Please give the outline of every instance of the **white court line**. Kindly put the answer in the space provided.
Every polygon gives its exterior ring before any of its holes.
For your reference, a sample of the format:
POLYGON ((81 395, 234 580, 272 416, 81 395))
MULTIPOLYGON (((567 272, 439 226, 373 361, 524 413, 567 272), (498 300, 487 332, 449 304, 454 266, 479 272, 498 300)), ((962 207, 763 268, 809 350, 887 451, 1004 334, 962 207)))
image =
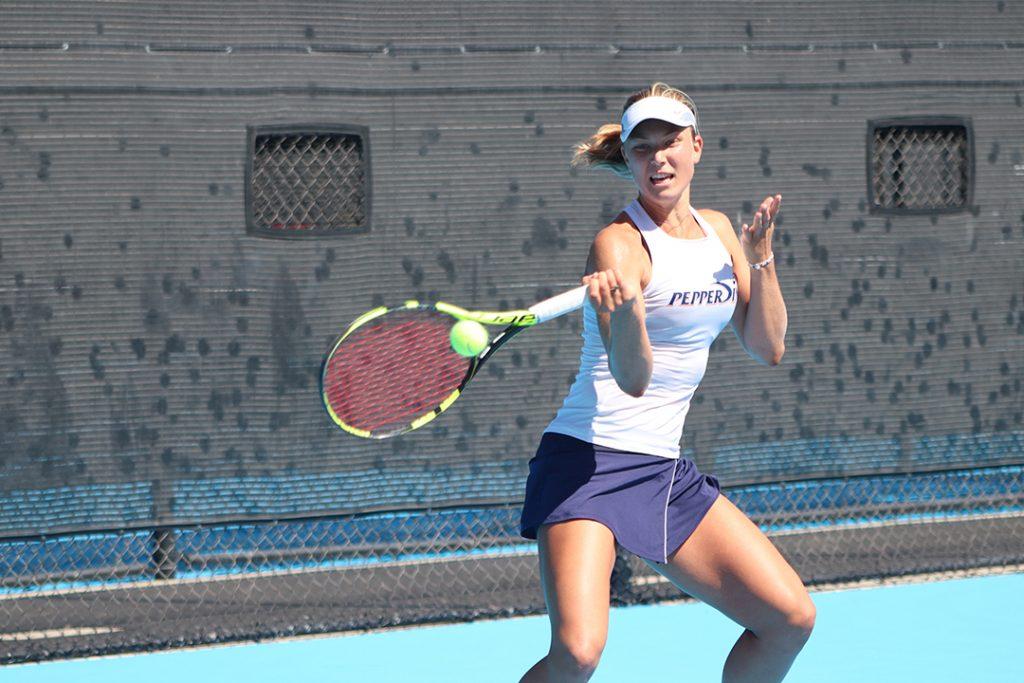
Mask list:
POLYGON ((9 641, 24 641, 61 638, 79 636, 98 635, 121 632, 123 628, 113 627, 69 627, 62 629, 55 629, 9 633, 0 633, 0 642, 9 641))

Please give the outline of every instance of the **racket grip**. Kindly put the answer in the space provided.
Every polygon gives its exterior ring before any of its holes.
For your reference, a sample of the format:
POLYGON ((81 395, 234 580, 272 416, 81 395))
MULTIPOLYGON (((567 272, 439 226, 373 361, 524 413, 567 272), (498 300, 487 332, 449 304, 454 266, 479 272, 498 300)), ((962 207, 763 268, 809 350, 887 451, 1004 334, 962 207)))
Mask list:
POLYGON ((586 300, 587 285, 582 285, 534 304, 527 309, 536 315, 538 324, 581 308, 586 300))

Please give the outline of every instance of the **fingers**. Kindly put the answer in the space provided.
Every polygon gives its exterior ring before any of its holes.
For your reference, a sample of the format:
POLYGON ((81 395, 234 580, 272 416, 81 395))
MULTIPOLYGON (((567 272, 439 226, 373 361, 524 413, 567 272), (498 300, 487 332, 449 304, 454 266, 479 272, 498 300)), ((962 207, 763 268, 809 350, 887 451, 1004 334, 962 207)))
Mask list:
POLYGON ((772 227, 781 202, 781 195, 776 195, 773 197, 769 196, 760 205, 755 215, 753 223, 755 227, 765 229, 772 227))
POLYGON ((740 240, 749 261, 754 262, 761 262, 770 256, 772 247, 771 243, 775 225, 775 221, 781 206, 781 195, 777 194, 765 198, 758 207, 750 224, 743 223, 741 232, 740 240))
POLYGON ((587 275, 582 279, 583 283, 588 285, 588 297, 596 310, 604 312, 611 312, 622 306, 627 299, 627 294, 624 290, 622 277, 616 269, 612 268, 587 275))
POLYGON ((749 225, 744 222, 742 232, 749 237, 759 237, 762 232, 774 227, 775 220, 781 205, 781 195, 777 194, 765 198, 759 206, 755 213, 751 223, 749 225))

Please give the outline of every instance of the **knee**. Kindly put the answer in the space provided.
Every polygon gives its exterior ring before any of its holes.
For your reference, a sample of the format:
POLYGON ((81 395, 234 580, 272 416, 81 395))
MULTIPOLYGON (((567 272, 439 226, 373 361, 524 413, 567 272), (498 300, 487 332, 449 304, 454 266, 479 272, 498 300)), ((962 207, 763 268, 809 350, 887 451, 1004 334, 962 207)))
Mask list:
POLYGON ((806 592, 803 597, 792 605, 786 615, 786 629, 790 638, 795 641, 799 641, 801 645, 807 641, 813 630, 816 618, 816 607, 806 592))
POLYGON ((598 635, 574 634, 565 634, 560 636, 552 648, 552 656, 559 668, 576 676, 582 676, 589 677, 596 669, 600 660, 605 644, 605 638, 598 635))
POLYGON ((809 596, 805 595, 791 602, 777 611, 772 619, 759 629, 754 629, 754 634, 760 639, 775 643, 787 649, 802 648, 810 636, 813 629, 816 617, 816 609, 809 596))

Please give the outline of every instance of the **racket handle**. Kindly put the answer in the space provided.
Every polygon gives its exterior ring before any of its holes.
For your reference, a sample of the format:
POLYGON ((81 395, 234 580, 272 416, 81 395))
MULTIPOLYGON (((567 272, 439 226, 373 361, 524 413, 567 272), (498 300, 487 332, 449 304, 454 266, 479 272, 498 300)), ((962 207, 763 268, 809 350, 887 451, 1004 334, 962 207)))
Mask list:
POLYGON ((537 316, 537 323, 544 322, 581 308, 586 300, 588 285, 583 285, 554 296, 530 306, 528 310, 537 316))

